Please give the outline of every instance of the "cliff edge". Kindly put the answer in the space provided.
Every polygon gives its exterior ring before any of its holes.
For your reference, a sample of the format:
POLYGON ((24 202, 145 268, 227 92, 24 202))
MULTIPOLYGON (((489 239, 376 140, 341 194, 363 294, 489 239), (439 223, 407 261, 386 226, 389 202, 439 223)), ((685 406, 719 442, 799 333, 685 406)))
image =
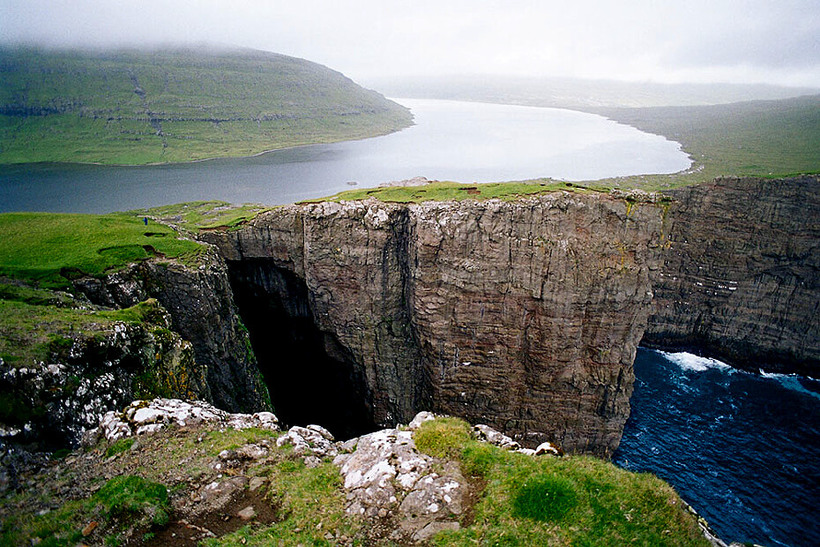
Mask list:
MULTIPOLYGON (((203 237, 218 246, 228 265, 236 298, 281 419, 286 420, 293 383, 308 382, 314 390, 322 377, 343 379, 347 387, 328 386, 327 397, 339 390, 355 393, 364 404, 349 410, 382 427, 411 419, 418 410, 429 409, 496 426, 531 446, 551 440, 569 451, 609 454, 616 449, 628 414, 633 381, 632 363, 647 320, 652 293, 650 275, 662 243, 663 205, 630 201, 603 194, 559 192, 513 201, 428 202, 405 205, 375 201, 293 205, 265 213, 235 233, 209 233, 203 237)), ((305 406, 303 396, 290 399, 305 406)), ((321 405, 321 394, 311 406, 321 405)))

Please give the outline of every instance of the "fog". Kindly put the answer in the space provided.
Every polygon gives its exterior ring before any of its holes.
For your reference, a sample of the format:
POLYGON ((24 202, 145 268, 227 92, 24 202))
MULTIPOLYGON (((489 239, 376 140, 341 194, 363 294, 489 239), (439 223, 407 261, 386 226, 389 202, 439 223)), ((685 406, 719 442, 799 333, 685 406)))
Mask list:
POLYGON ((631 0, 627 2, 580 0, 569 1, 383 0, 327 1, 207 0, 0 0, 0 40, 4 43, 31 43, 52 46, 106 46, 205 43, 242 46, 292 55, 325 64, 355 79, 418 76, 489 74, 542 77, 571 77, 663 82, 714 82, 759 83, 820 87, 820 18, 817 0, 688 0, 680 3, 657 0, 631 0))

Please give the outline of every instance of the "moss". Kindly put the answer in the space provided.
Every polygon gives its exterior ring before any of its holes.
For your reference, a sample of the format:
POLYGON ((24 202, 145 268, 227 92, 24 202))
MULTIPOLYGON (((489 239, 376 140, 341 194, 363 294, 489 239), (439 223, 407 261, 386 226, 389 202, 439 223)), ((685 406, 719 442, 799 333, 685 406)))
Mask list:
POLYGON ((473 520, 457 531, 439 533, 432 539, 435 545, 621 545, 626 544, 708 546, 693 518, 685 510, 681 501, 673 489, 656 477, 629 472, 592 457, 536 458, 512 452, 472 439, 468 423, 451 418, 426 422, 416 431, 414 438, 419 449, 431 455, 456 459, 465 475, 482 479, 476 484, 487 484, 473 509, 473 520))
POLYGON ((414 434, 414 440, 417 447, 420 451, 435 457, 453 459, 460 459, 463 451, 472 438, 471 430, 468 424, 461 420, 453 418, 440 418, 435 420, 424 422, 414 434))
POLYGON ((565 477, 553 475, 538 475, 530 478, 519 487, 515 493, 513 501, 513 515, 538 521, 557 523, 564 519, 578 504, 578 497, 574 483, 565 477))
POLYGON ((134 437, 119 439, 107 447, 105 454, 105 458, 109 458, 130 449, 133 445, 135 441, 134 437))
POLYGON ((126 522, 139 526, 163 525, 167 523, 170 510, 167 491, 163 485, 134 476, 125 475, 111 478, 94 494, 88 499, 68 501, 56 510, 36 515, 13 515, 0 525, 0 544, 5 545, 33 544, 58 547, 78 545, 84 538, 81 530, 91 521, 106 521, 115 531, 107 536, 106 543, 117 544, 123 542, 119 534, 126 522))
POLYGON ((164 485, 146 480, 137 476, 125 475, 112 478, 93 496, 93 501, 101 504, 106 512, 111 517, 129 517, 148 520, 152 524, 161 526, 168 523, 170 508, 167 489, 164 485))

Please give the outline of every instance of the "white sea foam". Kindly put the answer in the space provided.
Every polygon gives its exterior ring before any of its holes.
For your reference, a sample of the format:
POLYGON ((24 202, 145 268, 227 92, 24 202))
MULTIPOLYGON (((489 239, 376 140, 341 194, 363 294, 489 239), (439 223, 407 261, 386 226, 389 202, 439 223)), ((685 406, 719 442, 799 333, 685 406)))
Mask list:
POLYGON ((775 380, 784 388, 820 399, 820 394, 805 387, 800 381, 801 376, 794 374, 787 374, 769 373, 761 371, 760 373, 762 377, 775 380))
POLYGON ((717 369, 732 373, 736 370, 729 365, 716 359, 703 357, 686 352, 675 352, 675 353, 659 351, 659 353, 671 362, 677 365, 684 370, 696 372, 702 372, 711 369, 717 369))

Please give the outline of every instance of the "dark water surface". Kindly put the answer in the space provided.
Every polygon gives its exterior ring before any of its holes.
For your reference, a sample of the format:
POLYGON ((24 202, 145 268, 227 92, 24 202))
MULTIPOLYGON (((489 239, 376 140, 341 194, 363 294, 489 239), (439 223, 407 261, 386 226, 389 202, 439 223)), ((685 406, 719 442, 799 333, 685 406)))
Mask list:
POLYGON ((815 546, 820 544, 820 381, 785 375, 757 375, 735 370, 718 361, 684 353, 669 353, 639 349, 635 365, 636 382, 632 402, 632 415, 627 423, 622 442, 614 458, 615 463, 630 470, 650 471, 671 483, 686 501, 708 520, 719 536, 726 541, 753 541, 764 545, 815 546))
POLYGON ((595 115, 566 110, 450 101, 398 99, 414 112, 416 125, 397 133, 377 138, 276 151, 249 158, 222 159, 186 164, 131 167, 53 164, 40 164, 0 167, 0 211, 41 211, 101 213, 190 201, 218 199, 236 203, 254 202, 280 204, 327 196, 354 187, 347 183, 356 182, 358 187, 373 187, 383 182, 423 176, 433 180, 452 180, 462 182, 493 182, 548 177, 577 181, 645 173, 672 173, 688 168, 691 163, 678 144, 595 115))

